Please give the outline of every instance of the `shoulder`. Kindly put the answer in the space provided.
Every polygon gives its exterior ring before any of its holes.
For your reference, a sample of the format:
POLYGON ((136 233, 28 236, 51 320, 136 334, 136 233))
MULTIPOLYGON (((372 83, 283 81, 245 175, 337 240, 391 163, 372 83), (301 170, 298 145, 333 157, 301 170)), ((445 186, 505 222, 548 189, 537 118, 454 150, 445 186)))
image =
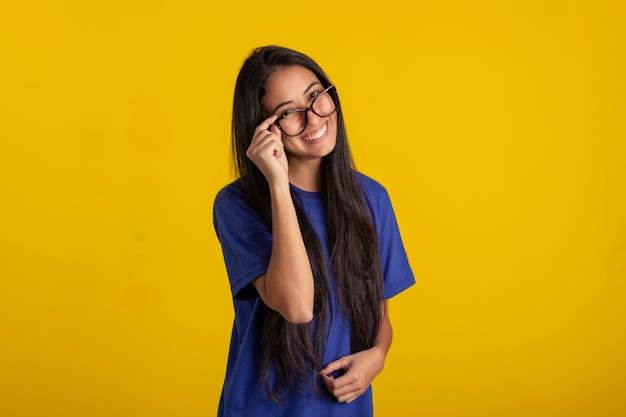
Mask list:
POLYGON ((377 223, 384 222, 393 212, 393 206, 387 190, 382 184, 370 177, 357 171, 356 170, 356 175, 361 188, 364 199, 376 224, 377 223))
POLYGON ((241 184, 240 180, 236 180, 223 187, 216 195, 214 204, 217 205, 221 203, 225 200, 233 200, 231 199, 240 200, 247 200, 245 193, 241 184))
POLYGON ((213 214, 215 219, 243 220, 243 216, 247 217, 251 216, 256 219, 257 215, 253 209, 249 199, 244 190, 240 180, 236 180, 222 188, 216 195, 213 207, 213 214))
POLYGON ((388 192, 384 186, 374 179, 362 173, 355 171, 356 176, 358 181, 360 185, 365 198, 371 203, 382 201, 388 201, 389 199, 388 192))
POLYGON ((226 211, 237 208, 241 210, 252 210, 251 203, 244 189, 240 179, 238 179, 223 187, 216 195, 214 202, 214 211, 226 211))

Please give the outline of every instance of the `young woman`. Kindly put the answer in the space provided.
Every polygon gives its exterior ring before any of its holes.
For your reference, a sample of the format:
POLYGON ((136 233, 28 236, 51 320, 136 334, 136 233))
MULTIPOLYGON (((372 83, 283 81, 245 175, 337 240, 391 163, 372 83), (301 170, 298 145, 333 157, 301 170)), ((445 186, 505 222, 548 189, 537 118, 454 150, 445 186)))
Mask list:
POLYGON ((218 411, 218 416, 325 416, 372 416, 371 382, 382 369, 393 336, 385 301, 414 283, 388 194, 380 184, 354 170, 348 143, 337 89, 314 61, 301 53, 281 47, 269 46, 254 50, 241 68, 235 87, 232 129, 232 150, 239 179, 219 191, 214 204, 214 224, 221 243, 232 292, 235 314, 225 381, 218 411))

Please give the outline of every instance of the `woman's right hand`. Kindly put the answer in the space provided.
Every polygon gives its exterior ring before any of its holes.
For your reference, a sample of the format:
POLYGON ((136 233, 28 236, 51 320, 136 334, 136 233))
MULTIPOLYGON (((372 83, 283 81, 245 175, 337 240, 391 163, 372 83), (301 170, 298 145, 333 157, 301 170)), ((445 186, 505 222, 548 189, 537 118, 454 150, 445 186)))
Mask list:
POLYGON ((281 137, 281 132, 275 123, 277 116, 273 115, 265 120, 256 128, 250 145, 247 150, 246 154, 261 171, 270 185, 278 184, 283 181, 288 182, 288 164, 281 137))

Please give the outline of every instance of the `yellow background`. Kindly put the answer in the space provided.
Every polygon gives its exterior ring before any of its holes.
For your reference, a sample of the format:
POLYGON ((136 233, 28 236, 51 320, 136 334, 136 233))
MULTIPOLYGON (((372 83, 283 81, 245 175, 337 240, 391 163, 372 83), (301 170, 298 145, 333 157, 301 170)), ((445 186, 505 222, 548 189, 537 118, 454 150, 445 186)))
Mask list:
POLYGON ((231 178, 228 156, 230 112, 235 76, 249 49, 268 43, 296 48, 314 57, 333 79, 342 98, 349 134, 358 169, 384 183, 391 196, 418 284, 390 302, 395 339, 383 373, 375 381, 376 416, 481 417, 626 417, 626 29, 626 7, 624 1, 362 1, 346 2, 2 0, 0 12, 0 415, 9 417, 214 416, 224 373, 232 316, 230 292, 211 216, 213 197, 231 178))

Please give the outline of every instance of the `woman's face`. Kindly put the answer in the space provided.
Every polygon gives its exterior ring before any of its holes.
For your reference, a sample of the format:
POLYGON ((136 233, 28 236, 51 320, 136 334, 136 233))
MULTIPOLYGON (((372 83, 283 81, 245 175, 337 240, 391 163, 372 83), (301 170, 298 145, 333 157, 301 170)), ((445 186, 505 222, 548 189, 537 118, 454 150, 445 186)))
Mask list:
MULTIPOLYGON (((261 106, 266 114, 279 116, 288 110, 307 108, 318 94, 325 89, 313 72, 301 66, 278 67, 268 79, 266 85, 266 92, 261 101, 261 106)), ((307 124, 303 132, 296 136, 290 137, 281 132, 284 147, 291 163, 295 160, 319 159, 329 154, 335 148, 337 132, 337 112, 327 117, 320 117, 311 111, 307 111, 307 124)))

